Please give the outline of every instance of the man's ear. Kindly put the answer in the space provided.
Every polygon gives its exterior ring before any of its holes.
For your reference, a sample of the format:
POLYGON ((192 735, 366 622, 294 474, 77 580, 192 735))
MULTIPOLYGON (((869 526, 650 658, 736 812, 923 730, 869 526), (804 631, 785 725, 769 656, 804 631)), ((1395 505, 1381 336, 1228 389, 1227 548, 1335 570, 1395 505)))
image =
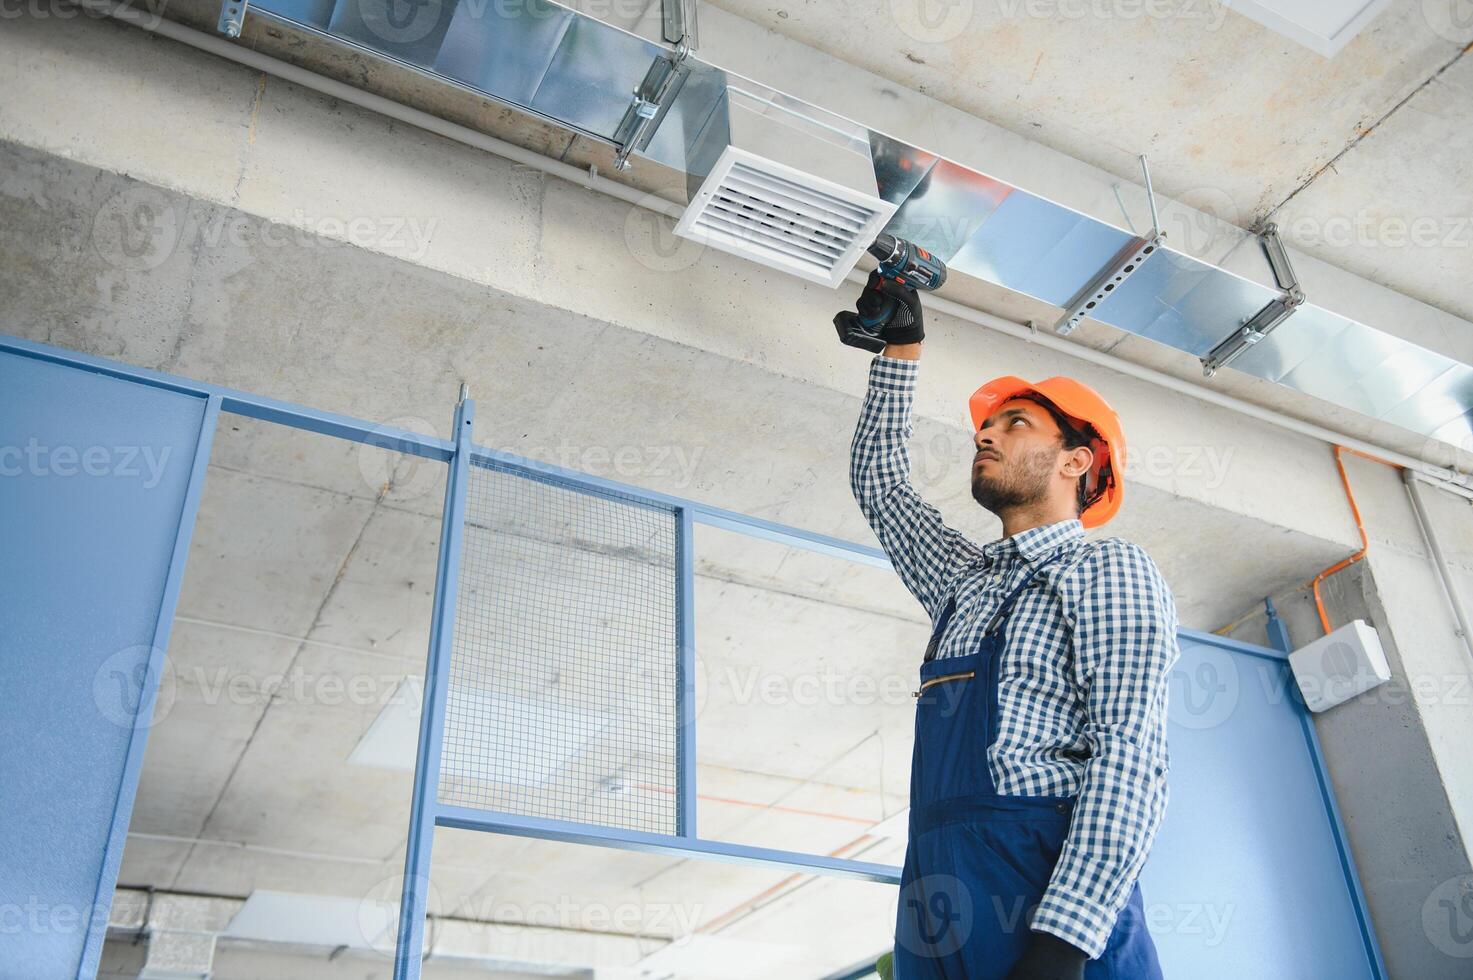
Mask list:
POLYGON ((1089 447, 1077 447, 1069 451, 1069 459, 1066 465, 1066 474, 1073 480, 1090 471, 1094 461, 1094 453, 1089 447))

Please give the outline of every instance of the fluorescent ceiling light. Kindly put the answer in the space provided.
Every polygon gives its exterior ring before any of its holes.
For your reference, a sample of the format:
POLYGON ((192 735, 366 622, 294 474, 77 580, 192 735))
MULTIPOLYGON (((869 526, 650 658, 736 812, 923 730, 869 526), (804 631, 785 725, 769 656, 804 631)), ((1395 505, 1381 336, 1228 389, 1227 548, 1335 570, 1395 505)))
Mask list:
POLYGON ((375 948, 369 937, 383 932, 397 922, 397 908, 356 898, 292 893, 257 889, 252 891, 221 934, 222 937, 335 948, 342 946, 363 949, 375 948))
POLYGON ((662 948, 641 962, 640 967, 648 974, 665 973, 676 976, 696 975, 724 980, 743 980, 755 976, 774 976, 800 952, 789 945, 729 939, 715 936, 696 935, 681 939, 662 948))
POLYGON ((423 692, 423 679, 417 676, 405 678, 394 690, 371 725, 351 752, 347 760, 349 764, 407 771, 413 771, 416 759, 423 692))
POLYGON ((1227 7, 1328 58, 1333 56, 1371 22, 1392 0, 1224 0, 1227 7))
MULTIPOLYGON (((493 694, 461 683, 452 685, 443 742, 446 752, 453 747, 462 758, 462 770, 467 746, 476 746, 475 773, 478 781, 530 787, 542 786, 563 774, 593 739, 601 735, 612 723, 610 715, 573 711, 555 702, 493 694)), ((348 757, 349 764, 413 772, 416 760, 423 691, 423 679, 410 676, 398 686, 348 757)))

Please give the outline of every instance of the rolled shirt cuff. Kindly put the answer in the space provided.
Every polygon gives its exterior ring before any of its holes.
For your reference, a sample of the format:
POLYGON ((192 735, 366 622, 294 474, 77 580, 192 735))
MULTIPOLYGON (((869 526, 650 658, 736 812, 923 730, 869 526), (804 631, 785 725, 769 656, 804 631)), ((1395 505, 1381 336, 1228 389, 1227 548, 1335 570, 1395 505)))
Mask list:
POLYGON ((1046 892, 1030 923, 1030 929, 1051 933, 1084 950, 1091 959, 1097 959, 1105 950, 1117 916, 1099 904, 1076 897, 1063 897, 1046 892))
POLYGON ((919 367, 919 360, 886 357, 882 354, 874 357, 870 366, 869 383, 871 387, 892 391, 912 391, 919 367))

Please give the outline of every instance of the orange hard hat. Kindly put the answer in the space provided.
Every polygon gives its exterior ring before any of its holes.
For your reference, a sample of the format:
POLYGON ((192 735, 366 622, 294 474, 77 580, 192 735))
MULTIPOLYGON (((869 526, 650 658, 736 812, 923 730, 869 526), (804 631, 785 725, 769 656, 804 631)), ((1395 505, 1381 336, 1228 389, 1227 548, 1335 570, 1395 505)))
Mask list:
POLYGON ((1040 395, 1077 424, 1086 423, 1093 428, 1091 447, 1095 460, 1086 479, 1086 505, 1080 519, 1085 528, 1091 528, 1104 524, 1118 512, 1123 500, 1123 478, 1126 450, 1124 434, 1117 414, 1099 394, 1087 385, 1067 377, 1055 376, 1034 384, 1014 376, 1004 376, 984 384, 970 397, 969 406, 974 430, 980 429, 982 423, 1007 401, 1029 392, 1040 395))

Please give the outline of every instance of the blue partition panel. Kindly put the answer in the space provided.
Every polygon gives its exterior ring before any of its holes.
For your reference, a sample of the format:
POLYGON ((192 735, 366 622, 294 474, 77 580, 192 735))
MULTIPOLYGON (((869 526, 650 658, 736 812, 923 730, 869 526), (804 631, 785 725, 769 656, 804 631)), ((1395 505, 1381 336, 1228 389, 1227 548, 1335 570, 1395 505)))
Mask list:
POLYGON ((1140 881, 1149 924, 1166 976, 1206 980, 1374 980, 1382 975, 1374 942, 1367 942, 1356 883, 1350 869, 1307 711, 1298 696, 1286 661, 1278 653, 1184 631, 1180 635, 1181 654, 1170 691, 1170 796, 1167 813, 1140 881))
POLYGON ((202 473, 218 399, 173 391, 0 351, 0 721, 0 907, 8 916, 0 931, 0 978, 94 976, 118 868, 157 679, 202 473))
MULTIPOLYGON (((895 883, 898 867, 701 839, 691 820, 696 789, 691 737, 691 525, 699 522, 881 567, 889 563, 878 550, 471 445, 472 402, 461 401, 451 442, 0 336, 0 629, 0 979, 94 975, 121 852, 216 413, 223 410, 450 463, 434 617, 394 977, 419 977, 433 828, 456 827, 895 883), (676 515, 679 616, 668 642, 678 714, 684 729, 675 748, 682 816, 651 829, 442 802, 437 795, 471 464, 632 501, 676 515)), ((1169 809, 1142 877, 1147 919, 1168 976, 1198 980, 1383 980, 1385 975, 1311 723, 1280 652, 1184 629, 1171 691, 1171 795, 1169 809)))

